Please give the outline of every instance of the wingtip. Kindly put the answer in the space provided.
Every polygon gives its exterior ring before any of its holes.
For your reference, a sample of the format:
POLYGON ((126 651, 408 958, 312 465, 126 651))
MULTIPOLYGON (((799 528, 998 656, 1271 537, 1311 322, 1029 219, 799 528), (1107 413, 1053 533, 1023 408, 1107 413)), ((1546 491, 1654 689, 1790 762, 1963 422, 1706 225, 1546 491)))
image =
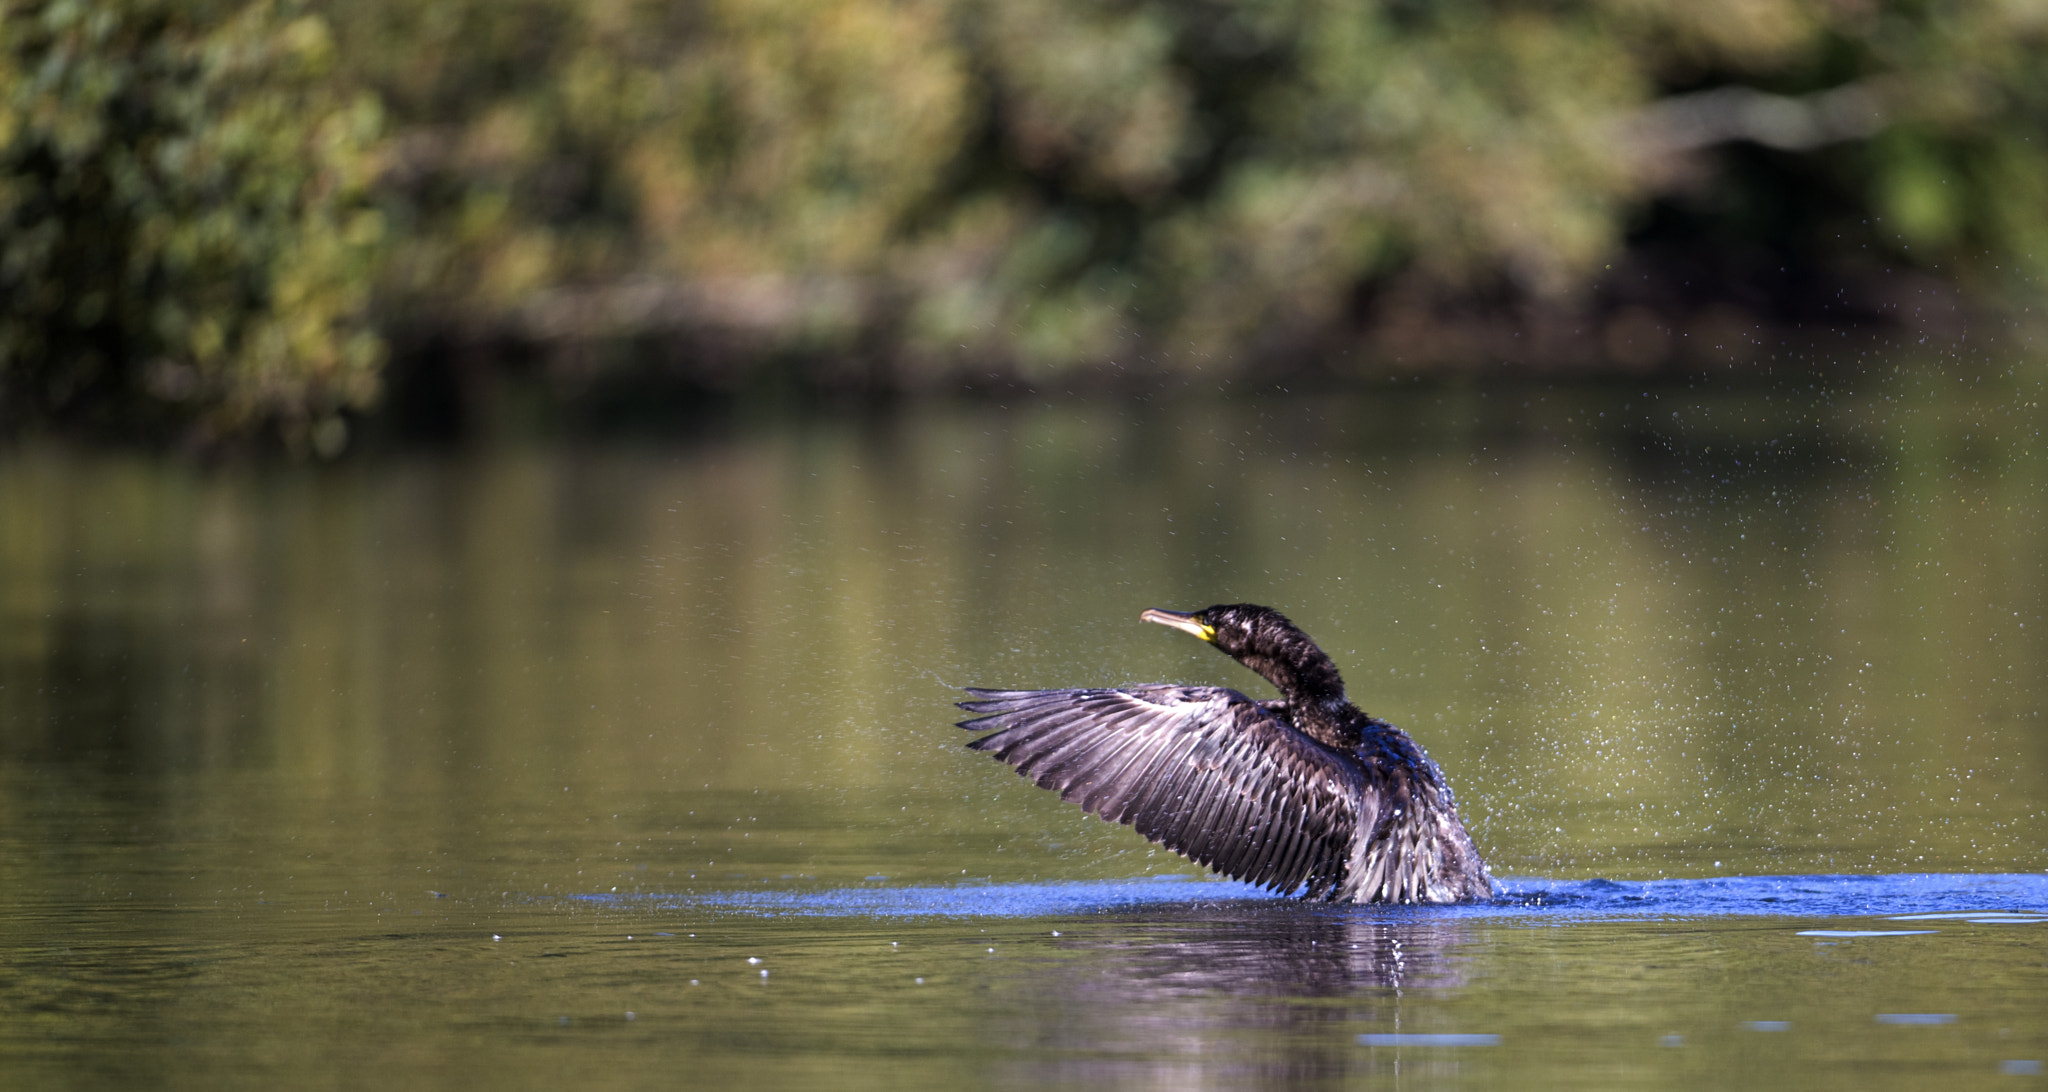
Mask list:
MULTIPOLYGON (((955 702, 955 707, 973 713, 984 713, 988 712, 982 706, 989 696, 998 692, 989 689, 969 686, 957 688, 963 692, 972 696, 972 700, 955 702)), ((969 728, 974 724, 974 720, 958 722, 957 727, 969 728)))
POLYGON ((961 690, 971 696, 970 700, 955 703, 956 707, 971 712, 992 715, 1011 711, 1019 703, 1063 693, 1065 691, 1036 691, 971 687, 962 687, 961 690))
POLYGON ((960 687, 961 691, 969 696, 969 700, 954 702, 956 707, 972 712, 980 712, 984 711, 981 707, 992 699, 1001 695, 1002 691, 976 687, 960 687))

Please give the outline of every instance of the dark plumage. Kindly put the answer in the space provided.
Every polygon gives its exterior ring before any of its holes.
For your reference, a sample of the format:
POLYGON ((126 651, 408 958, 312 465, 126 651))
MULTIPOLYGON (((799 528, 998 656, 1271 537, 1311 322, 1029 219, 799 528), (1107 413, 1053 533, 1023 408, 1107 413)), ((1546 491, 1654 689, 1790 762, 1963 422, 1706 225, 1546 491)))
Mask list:
POLYGON ((967 744, 1016 766, 1020 774, 1106 820, 1129 824, 1146 837, 1223 874, 1285 893, 1328 901, 1444 903, 1491 897, 1491 880, 1462 822, 1441 771, 1407 734, 1351 705, 1334 662, 1289 620, 1271 608, 1244 604, 1214 606, 1190 614, 1148 609, 1140 617, 1204 638, 1275 685, 1282 698, 1258 702, 1228 688, 1167 685, 1028 691, 970 690, 960 708, 982 715, 959 726, 992 732, 967 744))

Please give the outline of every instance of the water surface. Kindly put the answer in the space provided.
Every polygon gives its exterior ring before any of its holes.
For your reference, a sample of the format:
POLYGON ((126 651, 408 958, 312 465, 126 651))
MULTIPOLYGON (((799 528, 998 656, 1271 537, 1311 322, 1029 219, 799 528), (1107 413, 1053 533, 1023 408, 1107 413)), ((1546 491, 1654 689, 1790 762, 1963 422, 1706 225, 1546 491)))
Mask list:
POLYGON ((1419 1084, 1916 1086, 1928 1079, 2036 1085, 2048 1050, 2044 526, 2037 370, 1977 363, 1796 387, 1434 388, 1349 397, 937 406, 848 420, 765 423, 644 445, 501 445, 322 466, 214 466, 30 443, 0 458, 0 1073, 21 1086, 319 1084, 1317 1085, 1388 1076, 1419 1084), (1361 706, 1410 729, 1446 768, 1504 898, 1456 910, 1307 907, 1214 879, 961 749, 952 688, 1192 681, 1265 691, 1249 672, 1136 614, 1240 599, 1280 605, 1333 652, 1361 706))

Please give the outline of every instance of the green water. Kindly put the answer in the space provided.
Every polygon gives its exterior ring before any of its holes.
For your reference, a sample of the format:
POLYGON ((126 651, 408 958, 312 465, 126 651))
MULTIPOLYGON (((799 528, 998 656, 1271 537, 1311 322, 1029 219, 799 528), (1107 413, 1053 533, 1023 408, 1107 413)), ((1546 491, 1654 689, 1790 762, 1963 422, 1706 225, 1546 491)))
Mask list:
POLYGON ((1210 897, 1049 913, 784 914, 706 898, 1192 877, 1198 871, 962 749, 952 688, 1194 681, 1265 691, 1249 672, 1136 614, 1246 599, 1282 607, 1333 653, 1360 705, 1409 729, 1444 767, 1496 875, 1575 881, 1851 873, 2037 873, 2048 866, 2047 461, 2031 364, 1772 388, 1428 388, 1359 396, 918 406, 861 418, 738 425, 654 445, 510 444, 316 466, 216 465, 24 442, 0 455, 0 1082, 15 1087, 326 1085, 826 1086, 1415 1084, 1911 1086, 1942 1078, 2038 1087, 2025 1066, 2048 1053, 2048 924, 1943 925, 1933 936, 1818 940, 1798 932, 1871 923, 1693 911, 1645 920, 1350 914, 1210 897), (1360 1033, 1497 1034, 1493 1046, 1366 1046, 1360 1033), (1885 1013, 1952 1015, 1950 1023, 1879 1024, 1885 1013))

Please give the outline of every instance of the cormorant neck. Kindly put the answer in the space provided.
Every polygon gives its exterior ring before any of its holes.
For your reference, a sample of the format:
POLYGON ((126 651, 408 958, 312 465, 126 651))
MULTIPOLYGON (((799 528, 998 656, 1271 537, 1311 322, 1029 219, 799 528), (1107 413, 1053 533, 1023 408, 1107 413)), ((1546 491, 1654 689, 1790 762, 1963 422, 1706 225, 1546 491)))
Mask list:
POLYGON ((1296 644, 1266 652, 1247 653, 1241 661, 1275 686, 1286 699, 1298 726, 1322 743, 1339 748, 1354 748, 1363 740, 1361 724, 1368 718, 1347 699, 1341 677, 1333 661, 1318 647, 1304 638, 1296 644))
POLYGON ((1245 652, 1239 657, 1242 663, 1272 683, 1292 704, 1321 704, 1332 699, 1342 703, 1345 699, 1344 685, 1335 664, 1321 649, 1304 638, 1272 648, 1245 652))

